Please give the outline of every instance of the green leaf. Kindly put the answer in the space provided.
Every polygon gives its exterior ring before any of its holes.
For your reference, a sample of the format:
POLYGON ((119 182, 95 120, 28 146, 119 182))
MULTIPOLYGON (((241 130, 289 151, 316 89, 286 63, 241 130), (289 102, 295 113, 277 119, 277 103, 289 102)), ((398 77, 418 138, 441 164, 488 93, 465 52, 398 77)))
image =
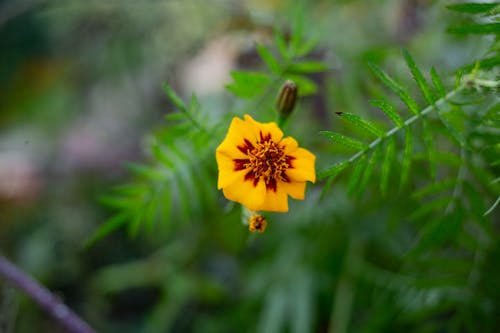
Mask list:
POLYGON ((429 169, 431 178, 434 182, 436 180, 437 168, 437 163, 435 159, 435 146, 434 139, 432 135, 432 131, 429 127, 427 121, 423 120, 422 125, 423 125, 423 129, 424 143, 426 147, 428 160, 429 164, 429 169))
POLYGON ((484 13, 489 11, 499 5, 498 3, 458 3, 460 4, 456 4, 448 5, 446 7, 447 9, 459 12, 473 14, 484 13))
POLYGON ((363 192, 371 177, 376 164, 378 162, 380 153, 380 144, 374 151, 369 158, 365 168, 360 182, 357 189, 357 193, 360 194, 363 192))
POLYGON ((282 68, 279 62, 266 47, 260 44, 256 44, 256 49, 260 56, 264 61, 271 71, 271 72, 276 73, 280 73, 282 72, 282 68))
POLYGON ((383 137, 385 136, 385 132, 377 128, 376 126, 369 122, 354 114, 350 113, 340 112, 335 113, 343 119, 357 127, 362 129, 372 134, 377 137, 383 137))
POLYGON ((268 75, 262 73, 250 72, 244 72, 236 71, 231 73, 234 83, 228 85, 225 87, 235 95, 242 98, 252 98, 260 94, 264 89, 270 82, 270 79, 268 75))
POLYGON ((455 237, 459 231, 462 224, 462 218, 461 210, 457 210, 454 214, 435 219, 429 223, 426 224, 420 235, 420 239, 415 247, 412 251, 412 254, 415 255, 434 247, 441 246, 445 242, 455 237))
POLYGON ((411 221, 417 221, 428 215, 437 211, 444 211, 445 207, 450 203, 452 199, 448 196, 443 197, 435 199, 425 203, 420 204, 419 208, 410 214, 407 218, 411 221))
POLYGON ((386 147, 386 151, 384 156, 384 160, 381 169, 380 188, 382 195, 386 195, 388 186, 391 166, 395 158, 395 142, 393 137, 389 137, 386 147))
POLYGON ((317 177, 319 181, 323 180, 328 177, 332 178, 336 178, 346 167, 350 165, 351 164, 347 161, 343 161, 326 168, 322 170, 318 173, 318 177, 317 177))
POLYGON ((180 110, 184 112, 187 112, 187 108, 184 102, 183 101, 168 84, 164 83, 163 85, 163 89, 167 96, 174 105, 180 110))
POLYGON ((293 63, 286 67, 286 73, 304 74, 327 71, 328 67, 323 63, 318 61, 304 61, 306 62, 301 62, 293 63))
POLYGON ((400 128, 404 127, 404 122, 398 113, 395 111, 393 106, 383 100, 371 100, 370 104, 378 108, 383 112, 394 122, 396 126, 400 128))
POLYGON ((400 189, 404 188, 402 187, 407 184, 412 159, 413 147, 411 128, 409 126, 405 128, 405 143, 404 147, 403 158, 401 168, 401 172, 400 189))
POLYGON ((369 147, 368 146, 368 145, 362 142, 355 139, 351 138, 345 136, 334 132, 328 131, 321 131, 320 134, 321 134, 332 140, 333 142, 341 144, 348 148, 350 148, 354 150, 363 150, 369 147))
POLYGON ((432 183, 426 186, 419 189, 413 193, 412 192, 412 197, 420 200, 428 196, 433 195, 442 194, 444 191, 452 189, 455 185, 457 181, 455 180, 457 179, 446 179, 436 182, 432 183))
POLYGON ((370 68, 379 79, 390 89, 399 96, 399 97, 408 107, 411 112, 417 116, 420 112, 419 107, 407 91, 407 90, 395 81, 383 71, 376 65, 372 63, 369 63, 370 68))
POLYGON ((128 216, 124 213, 120 214, 117 214, 100 225, 92 235, 92 236, 85 241, 85 247, 89 247, 123 225, 127 222, 128 216))
POLYGON ((277 47, 282 58, 285 62, 285 63, 289 63, 290 57, 288 50, 287 44, 284 38, 282 33, 277 29, 275 29, 274 32, 274 42, 277 47))
POLYGON ((315 94, 317 92, 318 88, 316 83, 310 79, 304 76, 300 75, 288 75, 287 77, 291 80, 297 85, 298 91, 298 95, 301 96, 307 96, 315 94))
POLYGON ((433 96, 431 88, 425 79, 422 73, 419 69, 411 56, 407 50, 403 48, 403 55, 408 66, 424 97, 428 103, 432 105, 435 101, 435 97, 433 96))
POLYGON ((431 79, 438 94, 440 98, 444 98, 446 95, 446 90, 441 80, 437 71, 434 67, 431 67, 430 73, 431 77, 431 79))
POLYGON ((366 163, 366 155, 363 155, 356 163, 356 164, 350 178, 348 186, 348 193, 351 194, 355 193, 357 184, 360 181, 363 174, 363 170, 365 169, 366 163))
POLYGON ((500 34, 500 23, 488 23, 484 24, 473 24, 453 27, 447 28, 447 32, 455 34, 500 34))

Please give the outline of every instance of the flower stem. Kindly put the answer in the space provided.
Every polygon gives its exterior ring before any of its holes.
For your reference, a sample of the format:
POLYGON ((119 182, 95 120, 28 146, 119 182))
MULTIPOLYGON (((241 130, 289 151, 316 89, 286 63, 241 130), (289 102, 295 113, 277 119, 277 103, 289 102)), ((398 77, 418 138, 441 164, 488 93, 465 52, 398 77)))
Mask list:
POLYGON ((57 297, 31 277, 5 258, 4 256, 0 255, 0 277, 2 277, 11 284, 21 290, 37 303, 57 321, 69 332, 74 333, 96 333, 93 329, 70 309, 57 297))

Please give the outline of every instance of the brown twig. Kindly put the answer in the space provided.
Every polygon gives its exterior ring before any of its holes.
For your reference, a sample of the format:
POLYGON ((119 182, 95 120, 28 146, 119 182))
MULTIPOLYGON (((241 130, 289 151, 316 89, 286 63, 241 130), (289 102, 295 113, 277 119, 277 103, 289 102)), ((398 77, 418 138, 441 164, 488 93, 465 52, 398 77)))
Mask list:
POLYGON ((95 333, 95 331, 84 321, 69 308, 57 297, 31 277, 5 258, 4 256, 0 255, 0 277, 2 277, 14 286, 21 290, 37 303, 57 321, 66 328, 68 332, 75 333, 95 333))

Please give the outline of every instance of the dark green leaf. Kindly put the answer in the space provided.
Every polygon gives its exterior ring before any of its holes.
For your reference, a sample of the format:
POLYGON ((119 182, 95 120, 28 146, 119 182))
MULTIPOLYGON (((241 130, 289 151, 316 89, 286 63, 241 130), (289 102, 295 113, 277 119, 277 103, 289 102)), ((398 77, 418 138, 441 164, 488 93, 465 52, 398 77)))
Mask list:
POLYGON ((401 128, 404 127, 404 123, 402 119, 399 114, 395 111, 393 106, 390 104, 382 100, 372 100, 374 101, 370 101, 370 104, 378 108, 386 114, 395 124, 397 126, 401 128))
POLYGON ((339 115, 343 120, 345 120, 359 128, 363 129, 377 137, 381 137, 385 136, 385 132, 379 129, 373 124, 352 113, 350 113, 340 112, 335 114, 339 115))
POLYGON ((328 177, 332 178, 336 178, 350 163, 348 161, 344 161, 336 164, 320 171, 318 174, 318 177, 317 177, 319 181, 323 180, 328 177))
POLYGON ((438 73, 434 67, 432 67, 430 71, 431 79, 438 94, 439 98, 444 98, 446 95, 446 91, 443 84, 441 79, 440 78, 438 73))
POLYGON ((484 13, 489 11, 499 5, 498 3, 461 3, 457 4, 447 5, 446 8, 455 11, 465 13, 473 14, 484 13))
POLYGON ((452 27, 448 28, 447 31, 454 34, 500 34, 500 23, 488 23, 484 24, 474 24, 452 27))
POLYGON ((389 178, 391 167, 395 157, 395 142, 393 137, 389 137, 386 147, 386 151, 384 156, 384 160, 381 168, 380 185, 381 192, 384 196, 387 192, 388 184, 389 182, 389 178))
POLYGON ((366 166, 366 158, 364 154, 356 163, 353 171, 350 178, 348 186, 348 194, 352 194, 356 192, 356 188, 363 174, 363 172, 366 166))
POLYGON ((128 216, 122 213, 114 216, 106 221, 100 225, 90 238, 85 241, 85 247, 91 246, 112 232, 120 227, 127 222, 128 216))
POLYGON ((424 97, 429 104, 433 104, 436 98, 433 96, 431 88, 425 79, 422 73, 407 50, 403 48, 403 55, 408 66, 424 97))
POLYGON ((407 90, 389 76, 376 65, 372 63, 368 64, 372 70, 377 77, 390 89, 399 96, 402 101, 408 106, 408 108, 413 114, 417 115, 420 113, 418 105, 416 103, 407 91, 407 90))
POLYGON ((351 138, 345 136, 334 132, 328 131, 322 131, 319 133, 327 137, 333 141, 333 142, 341 144, 345 146, 354 150, 362 150, 368 148, 368 145, 362 142, 355 139, 351 138))
POLYGON ((404 147, 403 158, 401 168, 401 172, 400 189, 407 183, 412 159, 413 149, 413 141, 411 127, 405 127, 405 142, 404 147))
POLYGON ((413 197, 417 199, 422 199, 426 197, 426 196, 442 194, 445 191, 453 188, 457 182, 456 179, 447 179, 432 183, 422 188, 421 188, 412 194, 412 198, 413 197))

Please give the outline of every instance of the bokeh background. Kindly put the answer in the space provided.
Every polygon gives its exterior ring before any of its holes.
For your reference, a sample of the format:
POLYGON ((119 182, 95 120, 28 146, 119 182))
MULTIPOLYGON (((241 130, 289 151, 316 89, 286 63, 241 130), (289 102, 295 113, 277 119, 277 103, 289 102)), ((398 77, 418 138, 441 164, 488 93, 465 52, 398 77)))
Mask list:
MULTIPOLYGON (((435 284, 431 293, 418 289, 419 269, 415 264, 413 278, 396 275, 405 260, 399 257, 413 238, 419 227, 401 228, 406 210, 416 203, 396 195, 380 200, 373 192, 362 201, 349 198, 343 185, 333 188, 335 195, 318 205, 320 185, 308 187, 308 201, 293 203, 291 213, 273 217, 269 231, 257 237, 248 235, 236 209, 228 207, 215 185, 216 169, 209 180, 218 203, 211 210, 200 210, 201 217, 158 221, 151 232, 141 231, 132 237, 125 228, 119 228, 90 246, 84 244, 100 225, 115 213, 99 200, 113 187, 128 181, 130 174, 123 164, 148 160, 145 148, 150 133, 162 127, 165 114, 175 109, 161 89, 165 81, 185 100, 195 92, 203 108, 221 114, 240 105, 224 87, 231 82, 230 70, 264 68, 255 48, 256 43, 271 44, 275 28, 289 34, 299 11, 303 17, 305 34, 319 41, 311 56, 328 64, 328 72, 311 75, 319 90, 300 101, 299 110, 313 110, 290 125, 290 132, 312 151, 321 149, 322 140, 314 135, 321 129, 339 128, 333 112, 349 110, 362 116, 370 113, 366 103, 373 78, 368 74, 367 61, 382 62, 396 73, 405 66, 400 54, 401 47, 408 48, 424 69, 434 65, 445 76, 483 54, 488 41, 480 38, 457 38, 446 33, 446 27, 456 18, 443 7, 446 2, 426 0, 334 1, 238 0, 104 0, 0 0, 0 251, 54 292, 100 332, 332 332, 332 318, 336 318, 333 332, 494 332, 499 309, 495 282, 483 283, 484 291, 442 290, 435 284), (344 263, 355 262, 360 253, 368 253, 371 265, 357 271, 344 263), (485 330, 475 330, 482 320, 485 330)), ((30 300, 0 280, 0 326, 7 332, 62 332, 61 328, 30 300)), ((484 253, 484 262, 494 261, 500 251, 498 244, 484 253)), ((317 158, 319 167, 331 164, 331 155, 317 158)), ((463 263, 458 261, 449 267, 450 272, 461 271, 463 263)), ((491 281, 500 280, 498 269, 491 268, 491 281)), ((431 264, 420 264, 432 276, 431 264)))

